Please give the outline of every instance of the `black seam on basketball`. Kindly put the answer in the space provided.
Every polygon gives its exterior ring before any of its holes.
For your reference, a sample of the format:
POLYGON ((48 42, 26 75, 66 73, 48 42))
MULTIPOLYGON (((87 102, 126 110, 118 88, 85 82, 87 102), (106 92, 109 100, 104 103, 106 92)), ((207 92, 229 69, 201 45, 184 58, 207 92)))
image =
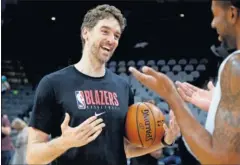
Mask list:
POLYGON ((156 121, 151 109, 146 103, 142 103, 145 104, 147 106, 152 114, 154 122, 153 126, 154 124, 154 131, 155 129, 154 134, 155 132, 153 142, 151 145, 154 144, 154 143, 156 139, 156 130, 157 132, 155 124, 156 122, 154 121, 156 121))
POLYGON ((139 131, 138 118, 138 107, 139 107, 141 103, 140 102, 137 106, 136 114, 136 118, 137 128, 139 140, 141 142, 142 146, 143 148, 144 146, 142 142, 141 137, 139 131))

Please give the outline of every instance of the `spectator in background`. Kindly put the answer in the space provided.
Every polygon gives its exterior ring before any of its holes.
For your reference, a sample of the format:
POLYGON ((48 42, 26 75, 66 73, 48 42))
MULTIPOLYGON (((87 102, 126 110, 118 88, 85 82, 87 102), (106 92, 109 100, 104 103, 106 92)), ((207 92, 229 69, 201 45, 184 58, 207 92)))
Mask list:
POLYGON ((1 135, 2 139, 1 143, 2 141, 2 148, 1 153, 2 157, 1 162, 2 165, 9 165, 11 159, 14 151, 14 149, 10 135, 11 133, 11 127, 10 122, 7 115, 3 115, 3 113, 1 116, 2 120, 1 119, 2 123, 1 131, 2 129, 1 135))
POLYGON ((0 86, 2 86, 1 91, 2 93, 7 91, 10 90, 10 85, 7 80, 7 77, 3 75, 1 78, 2 85, 0 86))
POLYGON ((27 164, 26 159, 26 153, 28 137, 28 131, 27 124, 22 120, 18 118, 16 118, 12 123, 12 128, 17 130, 18 132, 18 133, 15 144, 15 153, 11 162, 11 164, 16 165, 18 164, 25 165, 27 164))

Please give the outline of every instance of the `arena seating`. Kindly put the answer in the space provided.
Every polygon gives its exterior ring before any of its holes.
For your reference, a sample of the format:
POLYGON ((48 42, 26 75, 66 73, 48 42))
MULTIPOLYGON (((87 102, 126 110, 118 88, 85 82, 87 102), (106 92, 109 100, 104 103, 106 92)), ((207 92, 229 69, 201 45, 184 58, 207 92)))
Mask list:
POLYGON ((31 104, 33 100, 34 92, 30 83, 28 83, 28 80, 24 71, 24 68, 19 60, 2 60, 2 74, 6 76, 8 81, 9 82, 11 86, 11 90, 6 92, 2 95, 2 113, 6 113, 11 121, 19 114, 23 112, 23 110, 27 109, 30 103, 31 104))

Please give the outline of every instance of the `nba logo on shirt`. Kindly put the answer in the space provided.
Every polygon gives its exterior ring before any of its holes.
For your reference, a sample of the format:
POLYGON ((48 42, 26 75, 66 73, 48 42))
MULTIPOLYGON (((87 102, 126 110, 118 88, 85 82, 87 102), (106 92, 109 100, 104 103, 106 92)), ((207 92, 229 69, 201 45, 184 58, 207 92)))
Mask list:
POLYGON ((75 91, 76 101, 77 99, 77 105, 79 109, 85 109, 86 107, 86 103, 84 97, 84 95, 82 91, 75 91))

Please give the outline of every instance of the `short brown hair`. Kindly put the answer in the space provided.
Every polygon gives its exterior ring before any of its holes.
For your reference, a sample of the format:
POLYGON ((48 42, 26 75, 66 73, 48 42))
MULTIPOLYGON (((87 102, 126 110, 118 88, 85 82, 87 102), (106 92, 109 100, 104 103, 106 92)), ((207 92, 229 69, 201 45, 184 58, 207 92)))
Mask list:
POLYGON ((85 14, 81 28, 81 34, 82 46, 84 46, 85 42, 82 36, 82 31, 84 27, 90 29, 91 29, 97 24, 99 20, 102 20, 106 18, 113 17, 119 22, 121 30, 121 32, 123 32, 126 26, 126 20, 125 18, 119 9, 114 6, 108 5, 109 4, 105 4, 103 5, 99 5, 96 7, 90 10, 85 14))

